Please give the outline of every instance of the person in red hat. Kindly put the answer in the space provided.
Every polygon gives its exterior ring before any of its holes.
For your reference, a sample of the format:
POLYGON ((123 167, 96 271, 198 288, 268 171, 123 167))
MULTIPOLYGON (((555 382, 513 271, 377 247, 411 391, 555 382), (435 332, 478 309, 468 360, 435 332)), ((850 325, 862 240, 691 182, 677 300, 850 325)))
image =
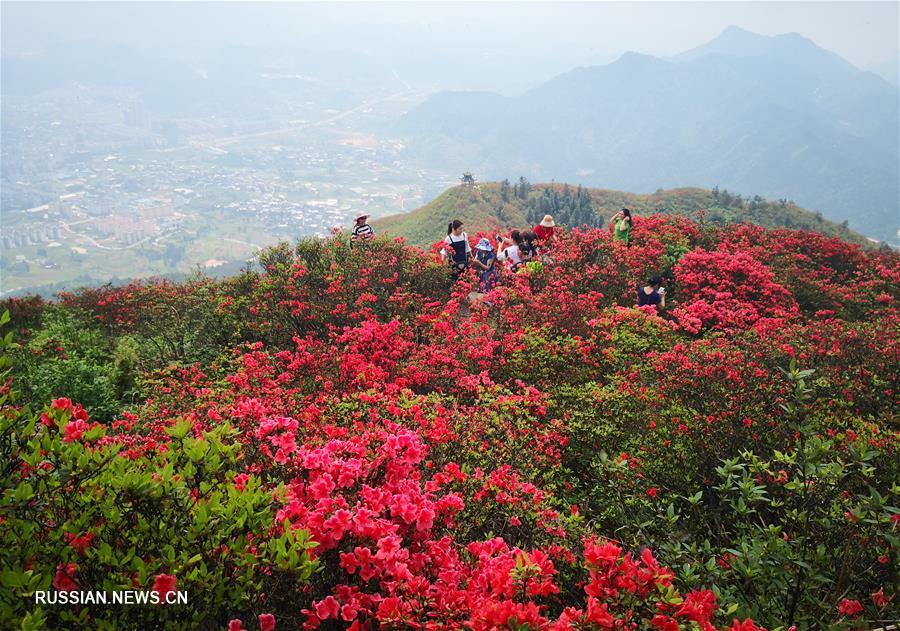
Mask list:
POLYGON ((360 214, 355 219, 355 224, 350 238, 354 240, 366 239, 370 239, 374 237, 374 229, 366 222, 370 215, 366 214, 360 214))

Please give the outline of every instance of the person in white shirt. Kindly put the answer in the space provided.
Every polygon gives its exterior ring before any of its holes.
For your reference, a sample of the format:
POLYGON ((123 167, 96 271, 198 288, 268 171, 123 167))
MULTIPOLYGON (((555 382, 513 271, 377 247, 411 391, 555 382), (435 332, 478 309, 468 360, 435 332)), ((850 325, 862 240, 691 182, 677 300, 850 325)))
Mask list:
POLYGON ((512 269, 516 270, 522 261, 522 253, 520 249, 524 241, 519 230, 511 230, 509 239, 498 234, 498 252, 497 261, 508 261, 512 269))
POLYGON ((441 251, 442 258, 446 260, 449 255, 450 261, 452 278, 455 283, 468 267, 472 254, 472 250, 466 233, 462 231, 462 222, 458 219, 448 223, 448 233, 441 251))

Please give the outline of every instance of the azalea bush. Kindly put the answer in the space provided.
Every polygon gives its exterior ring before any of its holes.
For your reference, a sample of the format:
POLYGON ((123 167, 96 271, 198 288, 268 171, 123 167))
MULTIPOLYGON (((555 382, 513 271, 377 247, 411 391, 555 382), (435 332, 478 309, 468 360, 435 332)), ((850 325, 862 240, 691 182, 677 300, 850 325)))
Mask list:
MULTIPOLYGON (((176 421, 165 430, 170 442, 163 449, 133 448, 140 443, 137 419, 129 415, 109 425, 93 421, 82 406, 60 397, 39 412, 15 406, 16 392, 8 387, 0 397, 4 412, 0 421, 0 460, 3 472, 0 499, 0 529, 3 596, 0 600, 0 620, 5 628, 21 623, 24 628, 119 628, 123 625, 224 626, 235 612, 249 614, 259 609, 258 594, 271 593, 275 603, 295 596, 317 567, 308 554, 315 545, 304 530, 280 534, 273 525, 272 493, 257 477, 240 472, 241 447, 227 423, 195 435, 188 421, 176 421), (187 607, 58 607, 36 605, 34 591, 113 590, 144 588, 160 593, 185 590, 190 599, 187 607)), ((4 353, 0 363, 9 364, 9 356, 4 353)))
POLYGON ((707 252, 698 250, 685 254, 675 266, 674 273, 679 291, 679 299, 685 304, 676 309, 675 313, 686 330, 696 333, 704 326, 726 330, 743 330, 757 324, 779 325, 796 314, 798 308, 790 293, 774 280, 774 274, 761 263, 748 254, 723 251, 707 252))
POLYGON ((515 272, 501 267, 499 285, 481 302, 469 303, 478 281, 471 270, 454 285, 441 258, 385 237, 354 244, 342 237, 279 245, 260 254, 260 267, 223 280, 196 277, 182 284, 146 282, 74 292, 56 302, 8 301, 17 344, 6 338, 2 439, 4 470, 0 516, 3 626, 87 628, 108 625, 246 629, 340 628, 605 629, 777 629, 862 628, 898 618, 898 527, 897 339, 900 257, 800 231, 700 224, 678 217, 636 217, 629 248, 601 229, 559 230, 546 260, 515 272), (35 605, 35 590, 122 589, 186 590, 189 604, 121 609, 35 605), (634 306, 637 288, 657 273, 666 276, 667 310, 634 306))

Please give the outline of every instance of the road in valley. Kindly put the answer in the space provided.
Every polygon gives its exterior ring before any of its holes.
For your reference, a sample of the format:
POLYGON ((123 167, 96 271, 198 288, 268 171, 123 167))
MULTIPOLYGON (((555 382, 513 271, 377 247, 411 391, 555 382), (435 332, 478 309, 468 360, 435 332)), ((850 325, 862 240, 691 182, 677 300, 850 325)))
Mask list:
POLYGON ((221 151, 223 147, 231 145, 239 142, 296 132, 329 124, 371 107, 377 104, 407 96, 413 93, 411 88, 379 99, 364 102, 357 106, 324 119, 269 131, 253 133, 205 142, 200 146, 212 150, 217 149, 221 151))

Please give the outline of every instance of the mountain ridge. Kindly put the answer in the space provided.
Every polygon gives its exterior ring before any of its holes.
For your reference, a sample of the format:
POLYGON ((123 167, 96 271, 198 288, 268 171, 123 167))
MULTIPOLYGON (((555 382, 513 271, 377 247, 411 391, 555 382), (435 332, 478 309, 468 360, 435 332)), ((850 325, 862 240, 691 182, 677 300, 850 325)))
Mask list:
MULTIPOLYGON (((718 224, 753 223, 768 228, 786 227, 803 229, 839 238, 854 244, 873 244, 866 237, 786 200, 769 201, 757 196, 747 197, 724 190, 683 187, 659 189, 653 193, 638 193, 602 188, 590 188, 564 183, 528 183, 524 198, 519 195, 520 182, 506 182, 508 189, 504 195, 504 182, 484 182, 473 188, 460 185, 449 188, 430 202, 408 213, 388 216, 373 221, 375 228, 395 236, 402 236, 413 244, 427 247, 443 237, 447 223, 455 218, 463 221, 469 233, 510 228, 530 229, 537 218, 553 210, 542 207, 540 199, 548 189, 564 196, 567 189, 573 198, 580 189, 590 195, 594 225, 605 225, 605 220, 626 205, 638 214, 670 214, 696 218, 702 213, 707 221, 718 224)), ((564 223, 557 214, 557 223, 564 223)))
POLYGON ((695 59, 708 54, 726 54, 738 56, 764 56, 779 52, 803 53, 835 62, 857 71, 862 70, 838 55, 819 46, 815 42, 799 33, 793 32, 767 36, 750 31, 734 25, 730 25, 711 41, 675 55, 669 58, 679 62, 695 59))
POLYGON ((532 180, 582 181, 586 185, 631 190, 651 190, 686 185, 756 191, 768 198, 792 198, 838 222, 848 220, 854 229, 883 240, 896 241, 900 206, 900 157, 896 141, 900 128, 897 105, 898 90, 882 78, 861 70, 801 36, 760 36, 744 31, 755 46, 766 45, 770 54, 726 54, 719 44, 681 61, 631 52, 604 66, 582 66, 556 76, 514 98, 461 92, 436 94, 406 114, 395 128, 406 140, 411 154, 441 168, 478 171, 487 179, 499 179, 509 172, 523 173, 532 180), (785 50, 799 51, 793 58, 785 50))

